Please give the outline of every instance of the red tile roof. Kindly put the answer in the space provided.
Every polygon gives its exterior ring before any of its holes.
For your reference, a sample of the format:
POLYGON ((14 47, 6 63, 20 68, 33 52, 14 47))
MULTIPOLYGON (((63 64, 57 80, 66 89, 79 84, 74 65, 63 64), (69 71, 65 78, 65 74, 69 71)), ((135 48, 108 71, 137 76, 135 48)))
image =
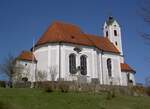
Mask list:
POLYGON ((135 73, 136 71, 132 69, 129 65, 125 63, 121 63, 121 71, 124 72, 131 72, 135 73))
POLYGON ((22 51, 21 54, 16 58, 20 60, 32 61, 37 62, 37 61, 34 55, 31 51, 22 51))
POLYGON ((68 24, 60 22, 54 22, 43 35, 38 41, 36 45, 34 46, 38 46, 40 45, 52 42, 52 43, 57 42, 69 43, 82 45, 89 46, 94 46, 101 50, 109 52, 118 53, 118 54, 120 53, 118 49, 109 41, 109 39, 102 37, 97 36, 83 33, 80 28, 74 25, 70 24, 68 24))

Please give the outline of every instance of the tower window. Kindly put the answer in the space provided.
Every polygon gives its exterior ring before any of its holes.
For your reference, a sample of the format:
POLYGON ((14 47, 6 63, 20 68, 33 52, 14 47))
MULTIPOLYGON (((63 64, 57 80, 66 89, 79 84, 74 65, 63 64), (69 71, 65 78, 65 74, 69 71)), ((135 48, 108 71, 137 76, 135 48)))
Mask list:
POLYGON ((106 35, 108 38, 108 31, 106 31, 106 35))
POLYGON ((116 47, 118 44, 116 41, 115 43, 116 47))
POLYGON ((69 57, 69 70, 71 74, 75 74, 76 72, 76 58, 75 54, 70 54, 69 57))
POLYGON ((114 30, 114 36, 117 36, 117 30, 114 30))

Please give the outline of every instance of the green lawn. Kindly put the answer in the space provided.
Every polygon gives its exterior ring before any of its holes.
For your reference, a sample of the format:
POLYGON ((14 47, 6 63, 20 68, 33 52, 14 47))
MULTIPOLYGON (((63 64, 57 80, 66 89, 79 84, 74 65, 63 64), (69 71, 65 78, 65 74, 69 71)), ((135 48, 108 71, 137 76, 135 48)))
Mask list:
POLYGON ((39 89, 0 89, 0 109, 150 109, 150 97, 141 97, 121 96, 115 96, 117 97, 110 99, 112 100, 107 100, 107 94, 103 93, 99 94, 77 93, 65 93, 57 92, 47 93, 39 89))

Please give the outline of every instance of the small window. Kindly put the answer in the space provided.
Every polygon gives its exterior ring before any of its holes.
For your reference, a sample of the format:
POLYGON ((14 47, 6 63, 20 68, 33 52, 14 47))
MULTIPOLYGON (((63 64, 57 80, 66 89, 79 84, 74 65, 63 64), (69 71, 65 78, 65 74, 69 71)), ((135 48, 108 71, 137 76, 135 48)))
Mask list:
POLYGON ((106 31, 106 35, 108 38, 108 31, 106 31))
POLYGON ((111 59, 109 57, 107 60, 107 68, 109 77, 112 77, 112 66, 111 59))
POLYGON ((114 30, 114 36, 117 36, 117 30, 114 30))
POLYGON ((118 44, 116 41, 115 43, 116 47, 118 44))

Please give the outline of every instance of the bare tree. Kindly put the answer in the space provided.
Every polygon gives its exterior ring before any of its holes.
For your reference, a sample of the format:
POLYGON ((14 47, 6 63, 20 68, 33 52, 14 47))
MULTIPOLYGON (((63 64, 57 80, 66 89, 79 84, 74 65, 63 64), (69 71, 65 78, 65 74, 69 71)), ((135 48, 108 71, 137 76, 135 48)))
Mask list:
MULTIPOLYGON (((141 0, 143 1, 139 4, 141 4, 140 8, 139 13, 143 20, 146 24, 150 25, 150 1, 148 0, 141 0)), ((142 32, 141 35, 146 41, 150 42, 150 32, 142 32)))
POLYGON ((5 59, 3 63, 1 64, 0 65, 0 69, 1 73, 3 73, 7 75, 9 81, 12 82, 13 80, 18 81, 20 81, 22 79, 24 67, 23 65, 17 63, 17 59, 12 56, 13 55, 8 55, 5 59))
POLYGON ((148 87, 150 87, 150 76, 146 78, 145 81, 145 85, 148 87))
POLYGON ((44 81, 42 80, 46 79, 47 75, 47 73, 43 71, 39 71, 41 70, 37 71, 36 76, 36 80, 39 81, 44 81))
POLYGON ((22 81, 22 78, 27 76, 24 76, 23 72, 24 70, 24 66, 20 64, 17 64, 17 61, 14 66, 14 70, 15 72, 12 76, 12 80, 18 82, 18 81, 22 81))
MULTIPOLYGON (((140 15, 145 23, 150 27, 150 0, 142 0, 140 4, 141 4, 139 14, 140 12, 140 15)), ((141 35, 144 40, 145 40, 148 45, 150 45, 150 35, 149 28, 146 29, 149 31, 145 32, 142 32, 141 35)), ((146 77, 145 80, 146 86, 150 86, 150 76, 148 77, 146 77)))
POLYGON ((51 66, 53 67, 49 67, 49 73, 51 77, 51 81, 55 81, 57 74, 57 70, 55 66, 51 66))
POLYGON ((16 72, 16 66, 15 68, 16 62, 15 58, 11 55, 8 55, 6 59, 4 61, 0 66, 1 73, 3 73, 7 75, 10 82, 11 81, 12 81, 13 76, 16 72))

